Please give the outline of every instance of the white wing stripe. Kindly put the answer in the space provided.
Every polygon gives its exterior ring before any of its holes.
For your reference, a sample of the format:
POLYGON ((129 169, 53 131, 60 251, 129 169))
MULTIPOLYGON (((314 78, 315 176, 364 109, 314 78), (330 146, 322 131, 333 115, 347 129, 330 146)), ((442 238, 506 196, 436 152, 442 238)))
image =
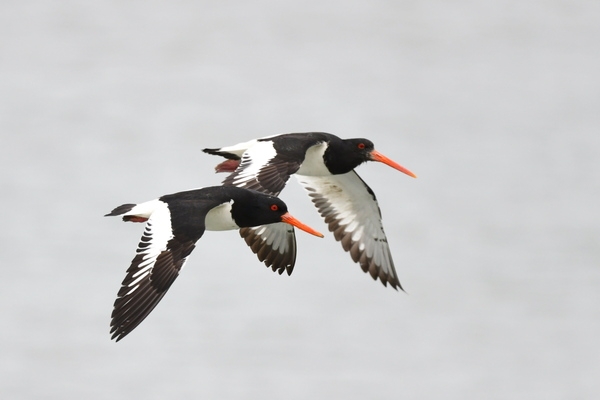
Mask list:
POLYGON ((269 141, 259 142, 243 154, 241 165, 238 169, 242 168, 242 164, 244 167, 232 183, 236 186, 241 186, 248 181, 255 180, 261 170, 278 154, 273 146, 273 142, 269 141))
POLYGON ((124 297, 130 296, 133 293, 139 288, 139 285, 138 285, 134 287, 123 296, 124 297))
MULTIPOLYGON (((139 207, 138 209, 148 210, 150 205, 154 207, 145 227, 141 242, 138 251, 143 259, 137 266, 138 270, 131 277, 136 279, 126 286, 133 289, 124 296, 130 295, 138 287, 140 282, 150 274, 158 256, 166 249, 168 243, 173 237, 170 217, 170 213, 167 203, 157 200, 151 202, 143 203, 145 207, 139 207)), ((134 210, 139 206, 135 206, 134 210)), ((131 215, 138 215, 134 213, 131 215)))
MULTIPOLYGON (((136 278, 137 277, 141 274, 145 274, 146 272, 152 268, 152 265, 148 265, 144 267, 141 266, 141 263, 139 267, 140 268, 137 272, 132 275, 132 278, 136 278)), ((128 285, 131 286, 133 285, 128 285)))
POLYGON ((145 269, 145 273, 137 278, 135 281, 131 282, 128 286, 129 287, 137 286, 150 272, 149 269, 145 269))

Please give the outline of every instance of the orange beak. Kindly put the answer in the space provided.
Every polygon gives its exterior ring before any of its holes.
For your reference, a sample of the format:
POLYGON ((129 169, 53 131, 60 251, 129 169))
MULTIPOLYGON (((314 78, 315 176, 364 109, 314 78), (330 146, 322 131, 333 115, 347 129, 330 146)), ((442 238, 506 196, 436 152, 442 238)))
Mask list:
POLYGON ((370 154, 371 160, 381 162, 414 178, 418 178, 415 174, 406 168, 400 165, 387 157, 375 150, 372 150, 370 154))
POLYGON ((296 227, 310 234, 323 238, 325 236, 324 235, 310 227, 301 222, 294 217, 288 212, 288 213, 283 214, 281 218, 282 222, 284 222, 296 227))

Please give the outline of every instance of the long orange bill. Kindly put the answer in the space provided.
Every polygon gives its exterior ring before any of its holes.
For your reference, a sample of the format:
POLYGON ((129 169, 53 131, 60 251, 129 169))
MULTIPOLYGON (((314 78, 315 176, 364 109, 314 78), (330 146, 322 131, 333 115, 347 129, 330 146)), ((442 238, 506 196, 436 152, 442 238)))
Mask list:
POLYGON ((301 222, 294 217, 288 212, 288 213, 283 214, 281 218, 282 222, 284 222, 294 226, 310 234, 323 238, 325 236, 324 235, 310 227, 301 222))
POLYGON ((400 165, 387 157, 375 150, 372 150, 370 154, 372 160, 375 161, 381 162, 410 176, 414 178, 418 178, 415 174, 406 168, 400 165))

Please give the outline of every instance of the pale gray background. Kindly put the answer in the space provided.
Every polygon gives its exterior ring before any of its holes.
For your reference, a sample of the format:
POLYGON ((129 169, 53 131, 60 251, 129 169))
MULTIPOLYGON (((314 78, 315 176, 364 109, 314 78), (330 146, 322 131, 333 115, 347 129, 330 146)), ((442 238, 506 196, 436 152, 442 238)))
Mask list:
MULTIPOLYGON (((600 2, 580 0, 427 1, 145 1, 6 1, 0 4, 0 154, 2 275, 0 279, 0 394, 4 399, 164 399, 169 398, 262 399, 592 399, 600 394, 600 131, 600 2), (218 159, 199 152, 202 147, 218 147, 280 132, 324 130, 346 137, 369 137, 380 151, 419 174, 417 181, 380 164, 363 165, 358 171, 378 195, 399 275, 408 295, 383 287, 361 272, 330 235, 322 240, 300 233, 298 262, 293 277, 275 275, 256 260, 235 232, 210 232, 202 239, 179 280, 152 315, 129 337, 117 344, 109 340, 108 327, 112 303, 144 227, 101 216, 115 206, 189 188, 218 184, 223 177, 211 172, 218 159)), ((281 194, 296 216, 323 231, 327 229, 295 181, 281 194)))

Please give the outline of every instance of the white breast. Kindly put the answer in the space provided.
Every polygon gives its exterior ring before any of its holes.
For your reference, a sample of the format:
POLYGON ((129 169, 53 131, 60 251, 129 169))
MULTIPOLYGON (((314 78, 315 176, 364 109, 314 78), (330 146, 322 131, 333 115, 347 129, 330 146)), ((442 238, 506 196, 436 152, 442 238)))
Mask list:
POLYGON ((330 172, 325 165, 323 157, 325 151, 326 151, 328 144, 324 142, 311 147, 310 147, 306 153, 304 161, 296 173, 300 175, 311 176, 328 176, 332 174, 330 172))
POLYGON ((235 230, 240 228, 234 221, 231 214, 231 207, 234 201, 230 201, 222 204, 210 210, 207 214, 205 220, 205 226, 206 230, 214 231, 231 230, 235 230))

